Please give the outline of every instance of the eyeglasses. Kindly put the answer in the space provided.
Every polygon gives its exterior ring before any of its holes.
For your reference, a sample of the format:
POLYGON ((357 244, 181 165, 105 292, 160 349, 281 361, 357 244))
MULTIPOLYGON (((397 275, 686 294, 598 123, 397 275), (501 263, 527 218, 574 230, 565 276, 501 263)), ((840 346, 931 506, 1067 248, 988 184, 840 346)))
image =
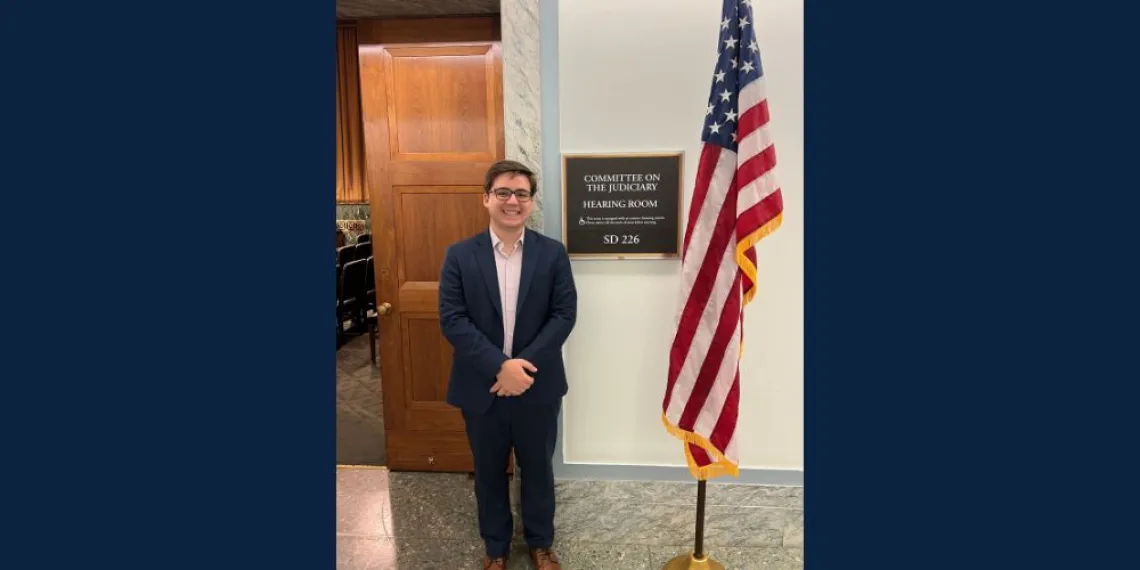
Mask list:
POLYGON ((499 188, 492 190, 493 195, 500 201, 507 201, 513 193, 519 202, 526 202, 531 200, 532 194, 530 190, 514 190, 506 188, 499 188))

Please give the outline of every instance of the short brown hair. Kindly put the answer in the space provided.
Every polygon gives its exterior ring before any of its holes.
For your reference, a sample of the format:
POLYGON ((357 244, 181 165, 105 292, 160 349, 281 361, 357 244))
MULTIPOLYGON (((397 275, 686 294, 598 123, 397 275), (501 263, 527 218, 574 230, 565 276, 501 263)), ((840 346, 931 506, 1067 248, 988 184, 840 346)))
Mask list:
POLYGON ((484 183, 484 193, 490 193, 492 184, 497 177, 503 174, 516 174, 526 176, 530 184, 532 195, 537 194, 538 190, 534 172, 520 162, 509 160, 501 160, 491 165, 486 173, 484 183))

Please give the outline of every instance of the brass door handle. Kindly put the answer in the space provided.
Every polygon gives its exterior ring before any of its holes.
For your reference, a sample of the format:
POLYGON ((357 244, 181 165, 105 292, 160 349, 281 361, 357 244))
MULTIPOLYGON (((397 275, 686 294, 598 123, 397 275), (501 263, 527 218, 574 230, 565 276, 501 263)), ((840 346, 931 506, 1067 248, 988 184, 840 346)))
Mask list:
POLYGON ((377 313, 382 316, 387 315, 391 312, 391 303, 385 302, 377 307, 377 313))

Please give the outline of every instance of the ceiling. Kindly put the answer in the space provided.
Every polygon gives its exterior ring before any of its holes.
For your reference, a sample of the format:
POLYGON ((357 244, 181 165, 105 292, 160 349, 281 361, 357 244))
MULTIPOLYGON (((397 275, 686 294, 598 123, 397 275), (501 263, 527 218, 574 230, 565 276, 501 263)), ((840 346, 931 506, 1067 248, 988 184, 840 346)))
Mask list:
POLYGON ((464 15, 498 14, 500 10, 500 0, 337 0, 337 17, 344 19, 391 17, 455 16, 464 15))

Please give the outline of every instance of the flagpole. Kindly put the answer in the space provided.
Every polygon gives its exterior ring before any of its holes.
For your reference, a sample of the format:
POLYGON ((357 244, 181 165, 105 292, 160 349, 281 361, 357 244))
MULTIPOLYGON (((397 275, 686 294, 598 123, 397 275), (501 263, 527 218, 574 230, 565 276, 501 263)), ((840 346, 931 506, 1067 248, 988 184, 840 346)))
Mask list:
POLYGON ((696 531, 694 552, 678 556, 672 559, 664 566, 664 570, 724 570, 724 566, 718 562, 708 557, 704 550, 703 540, 705 516, 706 490, 706 480, 702 479, 698 481, 697 496, 696 531))
POLYGON ((694 557, 700 559, 705 558, 703 547, 704 521, 705 515, 706 485, 706 480, 700 480, 698 483, 697 500, 696 531, 694 557))

